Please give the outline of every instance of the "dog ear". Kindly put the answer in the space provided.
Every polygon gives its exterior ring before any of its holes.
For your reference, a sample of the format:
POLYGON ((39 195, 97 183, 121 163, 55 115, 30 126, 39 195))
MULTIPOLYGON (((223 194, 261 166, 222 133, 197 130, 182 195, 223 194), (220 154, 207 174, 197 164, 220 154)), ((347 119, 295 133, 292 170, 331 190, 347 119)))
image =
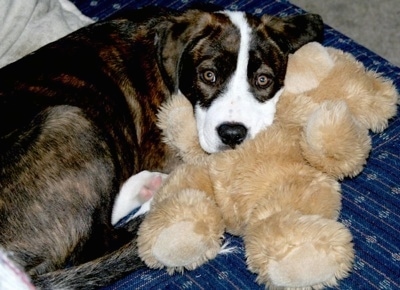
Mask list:
POLYGON ((323 29, 324 27, 322 19, 318 14, 304 14, 303 15, 299 15, 280 18, 266 15, 262 16, 262 20, 263 24, 267 30, 268 35, 273 39, 284 52, 288 53, 292 53, 305 44, 314 41, 322 42, 323 36, 323 29))
POLYGON ((209 12, 193 9, 172 17, 161 23, 157 28, 157 33, 155 42, 157 49, 157 59, 160 70, 168 87, 171 92, 176 92, 178 84, 178 75, 181 57, 184 51, 192 47, 209 32, 206 28, 212 21, 212 17, 209 12))

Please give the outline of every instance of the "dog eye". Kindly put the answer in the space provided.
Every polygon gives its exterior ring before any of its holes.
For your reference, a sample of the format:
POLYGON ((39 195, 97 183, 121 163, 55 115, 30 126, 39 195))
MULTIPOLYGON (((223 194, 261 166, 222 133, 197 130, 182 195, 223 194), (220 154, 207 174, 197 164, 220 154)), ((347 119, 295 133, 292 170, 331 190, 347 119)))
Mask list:
POLYGON ((208 71, 203 72, 202 77, 205 82, 210 83, 215 83, 216 81, 216 76, 214 72, 210 70, 206 70, 208 71))
POLYGON ((258 76, 257 77, 256 83, 257 87, 258 87, 262 89, 266 88, 272 83, 271 79, 266 76, 265 74, 262 74, 258 76))

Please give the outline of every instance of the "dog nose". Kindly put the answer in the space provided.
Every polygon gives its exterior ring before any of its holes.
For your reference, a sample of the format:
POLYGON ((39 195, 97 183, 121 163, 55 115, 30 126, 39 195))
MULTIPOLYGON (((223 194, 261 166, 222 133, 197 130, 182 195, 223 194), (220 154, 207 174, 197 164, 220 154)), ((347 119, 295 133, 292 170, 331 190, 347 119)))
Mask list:
POLYGON ((217 129, 218 134, 222 142, 232 148, 241 143, 245 140, 247 133, 247 129, 243 124, 239 123, 225 123, 220 125, 217 129))

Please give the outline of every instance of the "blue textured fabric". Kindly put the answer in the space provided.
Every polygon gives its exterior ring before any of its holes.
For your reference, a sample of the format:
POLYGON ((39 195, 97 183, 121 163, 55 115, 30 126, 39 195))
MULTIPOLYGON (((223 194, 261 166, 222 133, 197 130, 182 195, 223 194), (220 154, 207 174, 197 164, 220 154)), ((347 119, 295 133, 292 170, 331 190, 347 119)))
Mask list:
MULTIPOLYGON (((354 269, 350 277, 340 282, 339 289, 400 289, 400 120, 398 114, 383 133, 372 135, 373 148, 366 167, 360 175, 352 179, 342 181, 343 203, 340 219, 351 231, 354 236, 356 255, 354 269)), ((221 255, 197 269, 180 274, 168 275, 165 270, 143 269, 127 276, 106 289, 264 289, 264 286, 258 285, 255 281, 256 276, 247 271, 242 239, 226 235, 232 246, 237 246, 237 253, 226 255, 221 255)), ((324 45, 338 48, 351 53, 369 69, 376 71, 393 80, 398 90, 400 90, 400 69, 331 28, 326 26, 324 45)), ((156 5, 178 9, 186 8, 190 1, 184 0, 118 0, 100 0, 96 1, 76 0, 73 1, 82 12, 96 20, 104 19, 122 8, 138 8, 147 5, 156 5)), ((247 11, 256 14, 266 13, 274 15, 286 15, 304 12, 286 1, 260 1, 254 0, 236 1, 214 0, 213 3, 228 9, 247 11)))

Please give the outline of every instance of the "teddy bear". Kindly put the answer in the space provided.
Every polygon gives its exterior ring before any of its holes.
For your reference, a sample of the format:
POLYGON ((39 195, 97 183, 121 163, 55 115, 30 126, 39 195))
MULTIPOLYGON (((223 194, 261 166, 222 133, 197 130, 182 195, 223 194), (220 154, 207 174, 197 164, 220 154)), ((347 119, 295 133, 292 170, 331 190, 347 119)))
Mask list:
POLYGON ((380 133, 387 127, 389 119, 396 115, 398 95, 392 83, 374 72, 366 70, 363 65, 348 53, 313 42, 305 45, 289 57, 284 90, 278 102, 274 122, 255 136, 234 149, 212 154, 204 153, 199 144, 192 107, 185 97, 178 93, 165 104, 159 114, 159 125, 164 134, 164 140, 182 160, 183 164, 174 169, 154 196, 151 207, 139 229, 137 241, 139 256, 151 268, 166 268, 169 273, 197 268, 220 253, 230 251, 223 239, 225 232, 243 237, 248 269, 257 275, 256 281, 271 289, 315 289, 337 285, 338 281, 348 276, 352 269, 354 252, 351 232, 338 219, 341 206, 341 179, 354 177, 361 172, 371 149, 369 130, 380 133))

